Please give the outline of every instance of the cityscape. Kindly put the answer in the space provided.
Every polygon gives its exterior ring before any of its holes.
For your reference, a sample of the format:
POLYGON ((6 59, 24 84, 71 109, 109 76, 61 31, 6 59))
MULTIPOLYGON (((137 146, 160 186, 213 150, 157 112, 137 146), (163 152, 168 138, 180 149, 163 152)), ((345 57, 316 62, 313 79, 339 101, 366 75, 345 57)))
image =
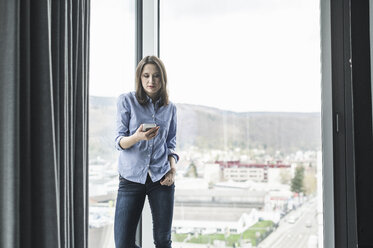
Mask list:
MULTIPOLYGON (((312 149, 296 149, 297 144, 292 142, 292 148, 286 147, 285 138, 272 137, 282 145, 278 148, 275 142, 269 146, 261 145, 260 140, 250 141, 247 143, 255 143, 257 147, 251 147, 245 143, 236 145, 227 138, 223 148, 206 143, 206 141, 185 143, 186 138, 178 133, 177 139, 181 141, 178 151, 180 159, 177 165, 177 172, 175 184, 175 203, 172 232, 173 248, 206 247, 287 247, 303 247, 307 248, 322 247, 322 200, 321 189, 322 176, 321 149, 317 141, 312 149)), ((91 143, 99 139, 105 148, 92 145, 90 152, 89 172, 90 212, 89 248, 114 247, 113 226, 116 194, 119 183, 117 169, 117 152, 111 144, 112 153, 103 151, 110 142, 104 139, 114 137, 113 131, 97 138, 99 131, 109 130, 114 127, 101 127, 96 130, 92 124, 91 143)), ((116 99, 100 99, 92 100, 91 120, 95 120, 95 113, 104 113, 115 117, 115 104, 111 105, 116 99)), ((197 109, 201 112, 201 107, 178 105, 178 126, 183 127, 182 123, 186 118, 185 112, 197 109)), ((211 119, 218 118, 211 116, 212 110, 206 107, 211 119)), ((196 139, 189 133, 189 139, 196 139)), ((100 125, 104 125, 105 121, 99 121, 100 125)), ((234 124, 239 125, 238 120, 234 124)), ((255 124, 251 123, 254 129, 255 124)))

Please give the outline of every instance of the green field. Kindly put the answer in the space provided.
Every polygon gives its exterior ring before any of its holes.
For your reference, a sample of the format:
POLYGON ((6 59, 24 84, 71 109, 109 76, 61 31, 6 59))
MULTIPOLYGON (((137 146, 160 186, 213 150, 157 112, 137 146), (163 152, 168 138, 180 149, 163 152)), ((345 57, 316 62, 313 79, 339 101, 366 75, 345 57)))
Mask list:
POLYGON ((273 229, 274 223, 271 221, 259 221, 241 234, 231 234, 226 236, 223 234, 214 234, 202 235, 198 234, 194 235, 186 234, 175 234, 174 232, 172 239, 176 242, 182 242, 188 238, 187 242, 189 243, 208 244, 212 244, 214 240, 225 240, 228 246, 233 246, 234 243, 239 244, 240 240, 251 239, 251 243, 255 246, 257 242, 261 240, 269 234, 273 229), (256 232, 261 233, 257 241, 256 236, 256 232))

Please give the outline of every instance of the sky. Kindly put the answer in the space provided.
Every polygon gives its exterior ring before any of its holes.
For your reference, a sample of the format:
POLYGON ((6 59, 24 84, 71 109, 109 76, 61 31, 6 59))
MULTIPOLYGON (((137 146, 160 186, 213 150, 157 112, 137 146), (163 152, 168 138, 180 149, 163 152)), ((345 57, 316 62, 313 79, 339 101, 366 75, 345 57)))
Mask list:
MULTIPOLYGON (((161 23, 160 56, 166 67, 168 77, 170 100, 176 103, 186 103, 210 106, 240 112, 253 111, 320 112, 321 104, 321 85, 319 5, 318 1, 308 0, 161 0, 161 23)), ((115 96, 134 89, 134 18, 132 1, 123 1, 115 0, 105 1, 93 0, 91 14, 91 55, 90 94, 98 96, 115 96), (117 27, 111 31, 106 27, 114 25, 117 27)))

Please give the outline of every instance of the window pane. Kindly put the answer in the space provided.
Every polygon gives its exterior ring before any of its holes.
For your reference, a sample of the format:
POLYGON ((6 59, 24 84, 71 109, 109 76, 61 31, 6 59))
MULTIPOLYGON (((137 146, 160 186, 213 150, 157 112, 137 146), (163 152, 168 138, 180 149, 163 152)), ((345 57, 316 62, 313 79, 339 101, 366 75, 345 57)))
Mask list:
POLYGON ((89 137, 89 248, 114 248, 114 242, 113 225, 116 194, 118 186, 117 160, 118 154, 114 147, 116 115, 116 99, 121 93, 131 91, 134 85, 135 53, 135 11, 134 0, 129 1, 111 0, 102 1, 98 0, 91 0, 91 7, 90 82, 89 137))
POLYGON ((162 0, 161 5, 161 24, 160 55, 166 66, 169 79, 170 98, 178 107, 178 124, 177 143, 180 159, 177 172, 173 226, 173 243, 175 247, 249 247, 253 246, 283 248, 300 247, 322 247, 322 206, 321 119, 321 96, 319 2, 304 0, 256 0, 252 1, 234 0, 162 0))

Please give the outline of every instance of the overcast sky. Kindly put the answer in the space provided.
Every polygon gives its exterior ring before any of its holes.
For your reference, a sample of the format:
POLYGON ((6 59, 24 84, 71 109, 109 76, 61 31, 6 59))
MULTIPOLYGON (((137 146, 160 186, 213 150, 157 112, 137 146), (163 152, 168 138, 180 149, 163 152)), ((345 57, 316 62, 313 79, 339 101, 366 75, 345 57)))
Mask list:
MULTIPOLYGON (((165 64, 169 78, 169 87, 170 97, 173 102, 206 105, 236 111, 279 111, 302 112, 320 112, 321 103, 319 2, 312 0, 161 0, 161 58, 165 64)), ((105 1, 93 0, 91 14, 91 55, 90 94, 101 96, 117 96, 121 93, 134 89, 134 16, 129 10, 133 8, 130 1, 115 0, 105 1), (107 27, 116 25, 116 33, 107 27)))

